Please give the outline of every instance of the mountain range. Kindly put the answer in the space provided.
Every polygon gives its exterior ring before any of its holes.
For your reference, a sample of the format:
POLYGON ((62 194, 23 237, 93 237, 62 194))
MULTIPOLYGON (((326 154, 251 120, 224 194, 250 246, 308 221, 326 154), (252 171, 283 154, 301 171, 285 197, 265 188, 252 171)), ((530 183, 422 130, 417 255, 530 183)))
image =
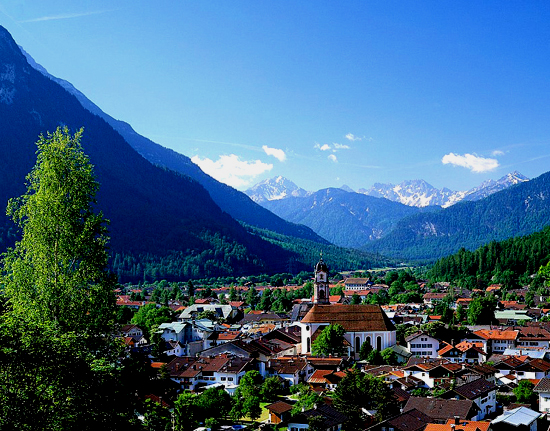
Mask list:
MULTIPOLYGON (((462 247, 474 249, 487 242, 533 233, 550 224, 550 201, 548 197, 550 192, 549 173, 529 181, 517 173, 512 173, 495 182, 487 182, 463 195, 462 201, 446 208, 438 206, 418 206, 406 205, 383 198, 332 188, 321 190, 303 197, 288 197, 283 199, 262 201, 262 205, 287 220, 307 225, 322 236, 337 245, 378 252, 394 258, 406 259, 430 260, 453 253, 462 247)), ((408 203, 425 201, 430 191, 425 182, 407 182, 409 187, 400 187, 400 197, 408 197, 408 203)))
MULTIPOLYGON (((256 189, 253 199, 262 200, 262 207, 244 194, 208 176, 187 157, 163 147, 136 133, 130 125, 107 115, 68 82, 51 76, 19 48, 5 29, 0 29, 0 203, 23 193, 25 176, 35 163, 35 142, 40 134, 64 124, 74 131, 84 127, 83 146, 95 167, 96 176, 101 185, 98 197, 99 206, 110 220, 112 265, 122 280, 182 279, 263 272, 287 272, 290 261, 294 270, 309 269, 317 259, 319 250, 330 250, 341 269, 370 265, 382 262, 381 253, 403 259, 431 259, 451 253, 462 247, 472 248, 492 240, 530 233, 542 229, 550 219, 549 201, 550 173, 529 181, 519 173, 513 173, 499 181, 485 183, 450 200, 453 192, 438 200, 430 185, 421 181, 395 186, 377 185, 376 192, 389 197, 375 197, 353 192, 349 187, 307 192, 281 177, 256 189), (329 243, 363 250, 339 249, 329 243)), ((0 248, 11 246, 18 236, 15 227, 0 211, 0 248)))
MULTIPOLYGON (((390 184, 376 183, 368 189, 358 189, 357 193, 380 198, 384 198, 410 206, 420 207, 433 206, 449 207, 461 201, 474 201, 482 199, 498 191, 503 190, 513 185, 530 180, 516 170, 497 180, 488 180, 476 187, 466 191, 453 191, 447 188, 438 189, 423 180, 408 180, 396 185, 390 184)), ((261 204, 268 201, 284 199, 290 197, 305 197, 313 193, 299 187, 291 181, 281 176, 278 176, 261 182, 244 192, 254 201, 261 204)), ((339 187, 348 192, 355 192, 349 186, 339 187)))

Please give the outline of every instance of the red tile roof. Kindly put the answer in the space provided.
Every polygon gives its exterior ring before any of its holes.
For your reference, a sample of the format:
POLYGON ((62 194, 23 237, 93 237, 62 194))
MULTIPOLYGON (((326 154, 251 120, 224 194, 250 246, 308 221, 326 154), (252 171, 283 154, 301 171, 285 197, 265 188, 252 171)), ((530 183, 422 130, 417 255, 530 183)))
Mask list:
POLYGON ((361 304, 357 305, 338 304, 324 305, 315 304, 302 320, 302 323, 319 323, 338 324, 342 325, 347 332, 391 331, 395 330, 394 326, 382 309, 377 305, 365 305, 361 304))

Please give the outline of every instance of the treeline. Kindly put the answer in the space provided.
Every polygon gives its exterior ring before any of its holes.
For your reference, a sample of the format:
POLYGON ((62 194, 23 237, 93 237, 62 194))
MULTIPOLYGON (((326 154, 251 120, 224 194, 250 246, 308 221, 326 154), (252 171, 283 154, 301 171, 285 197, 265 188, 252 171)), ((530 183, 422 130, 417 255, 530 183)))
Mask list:
MULTIPOLYGON (((331 244, 327 245, 320 244, 312 241, 286 236, 270 231, 256 228, 249 226, 245 226, 250 232, 259 236, 263 239, 279 246, 285 250, 294 253, 299 261, 306 265, 306 269, 310 269, 318 262, 321 251, 330 267, 331 272, 354 269, 371 269, 379 267, 397 266, 399 261, 389 258, 378 253, 374 253, 336 246, 331 244)), ((293 266, 290 262, 288 266, 293 266)))
POLYGON ((469 251, 463 248, 453 255, 440 259, 432 266, 427 275, 431 281, 448 281, 467 288, 485 287, 492 283, 501 283, 508 289, 530 284, 538 277, 531 278, 544 265, 550 261, 550 226, 540 231, 527 236, 512 238, 501 242, 493 241, 473 251, 469 251))

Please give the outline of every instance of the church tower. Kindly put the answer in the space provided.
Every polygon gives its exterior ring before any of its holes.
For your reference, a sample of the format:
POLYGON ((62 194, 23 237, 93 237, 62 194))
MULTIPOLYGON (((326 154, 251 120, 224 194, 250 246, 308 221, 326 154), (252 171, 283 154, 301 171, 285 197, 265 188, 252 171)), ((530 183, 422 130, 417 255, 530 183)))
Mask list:
POLYGON ((314 293, 313 304, 329 304, 330 302, 329 297, 330 293, 329 288, 329 275, 328 268, 326 264, 323 260, 321 255, 319 262, 315 265, 314 282, 314 293))

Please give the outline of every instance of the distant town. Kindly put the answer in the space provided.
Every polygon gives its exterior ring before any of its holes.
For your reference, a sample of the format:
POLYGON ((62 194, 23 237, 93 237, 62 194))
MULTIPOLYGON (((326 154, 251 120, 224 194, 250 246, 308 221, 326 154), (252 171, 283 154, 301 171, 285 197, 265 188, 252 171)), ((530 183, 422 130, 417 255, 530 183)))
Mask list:
POLYGON ((145 286, 128 285, 117 292, 120 337, 129 355, 142 358, 149 368, 141 387, 143 398, 163 408, 167 422, 175 409, 182 409, 182 398, 197 409, 221 390, 228 395, 227 400, 211 407, 206 416, 194 415, 188 429, 238 429, 243 427, 295 431, 309 428, 317 430, 363 429, 384 431, 431 430, 471 430, 548 429, 547 414, 550 410, 550 309, 545 295, 531 295, 528 288, 507 289, 500 283, 470 290, 446 282, 430 283, 417 277, 411 269, 331 274, 327 263, 321 258, 308 278, 301 284, 281 284, 281 278, 273 277, 277 285, 249 282, 220 286, 160 282, 145 286), (405 294, 405 303, 395 302, 405 294))

